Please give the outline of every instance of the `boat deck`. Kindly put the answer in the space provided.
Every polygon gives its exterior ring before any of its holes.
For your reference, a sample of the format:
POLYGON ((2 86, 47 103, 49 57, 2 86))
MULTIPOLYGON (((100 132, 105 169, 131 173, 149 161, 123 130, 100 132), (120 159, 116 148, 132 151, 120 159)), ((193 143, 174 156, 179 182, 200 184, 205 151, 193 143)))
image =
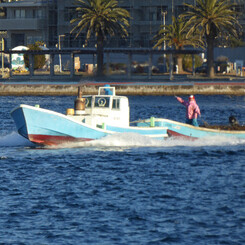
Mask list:
POLYGON ((203 128, 213 129, 222 130, 237 131, 245 131, 245 125, 232 125, 234 126, 228 125, 205 125, 207 124, 199 126, 203 128))

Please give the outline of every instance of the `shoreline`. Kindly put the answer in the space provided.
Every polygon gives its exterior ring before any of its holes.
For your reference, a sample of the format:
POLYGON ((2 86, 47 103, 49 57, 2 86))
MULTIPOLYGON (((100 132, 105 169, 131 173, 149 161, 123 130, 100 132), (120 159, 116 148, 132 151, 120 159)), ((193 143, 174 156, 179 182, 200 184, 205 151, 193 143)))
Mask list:
POLYGON ((78 86, 81 86, 83 94, 98 94, 98 87, 107 84, 109 84, 116 87, 116 93, 119 95, 182 95, 193 94, 216 95, 236 95, 238 96, 245 95, 245 77, 227 76, 228 75, 218 76, 213 79, 206 78, 208 77, 183 75, 175 75, 173 80, 169 80, 167 76, 160 76, 147 79, 147 76, 135 76, 129 79, 127 79, 122 76, 111 76, 101 80, 97 80, 92 77, 83 77, 79 76, 75 78, 63 77, 59 77, 51 80, 50 77, 35 77, 35 79, 28 79, 24 76, 20 76, 16 79, 13 78, 9 79, 0 79, 0 96, 29 96, 31 95, 50 96, 77 95, 78 86))
MULTIPOLYGON (((235 95, 240 96, 245 95, 245 84, 243 85, 210 84, 200 85, 135 85, 120 85, 110 84, 116 87, 116 93, 119 95, 185 95, 192 94, 215 95, 235 95)), ((78 87, 80 86, 84 95, 91 94, 98 94, 98 86, 103 86, 107 83, 101 83, 97 84, 59 85, 27 85, 23 84, 7 85, 0 85, 0 96, 30 96, 28 95, 37 96, 50 96, 77 95, 78 87)))

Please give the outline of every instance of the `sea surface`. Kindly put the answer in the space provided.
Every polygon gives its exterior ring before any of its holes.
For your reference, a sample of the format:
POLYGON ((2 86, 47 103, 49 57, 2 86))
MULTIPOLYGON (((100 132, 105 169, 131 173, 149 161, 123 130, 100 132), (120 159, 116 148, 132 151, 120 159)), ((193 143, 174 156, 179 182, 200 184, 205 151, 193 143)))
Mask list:
MULTIPOLYGON (((182 140, 170 139, 161 141, 150 139, 134 134, 119 134, 89 143, 68 144, 57 147, 36 147, 17 134, 14 123, 10 115, 11 110, 20 104, 39 105, 43 108, 50 109, 65 113, 66 109, 73 107, 75 97, 69 96, 56 97, 26 96, 21 97, 7 96, 0 99, 0 244, 53 244, 57 245, 94 244, 150 244, 186 244, 211 245, 215 244, 240 245, 245 244, 245 140, 232 138, 228 139, 219 137, 202 139, 193 142, 182 140)), ((211 96, 195 95, 202 113, 199 123, 220 124, 228 124, 229 115, 234 115, 241 124, 245 124, 245 96, 211 96)), ((185 122, 185 108, 171 96, 129 96, 131 121, 148 118, 152 116, 172 119, 185 122)))

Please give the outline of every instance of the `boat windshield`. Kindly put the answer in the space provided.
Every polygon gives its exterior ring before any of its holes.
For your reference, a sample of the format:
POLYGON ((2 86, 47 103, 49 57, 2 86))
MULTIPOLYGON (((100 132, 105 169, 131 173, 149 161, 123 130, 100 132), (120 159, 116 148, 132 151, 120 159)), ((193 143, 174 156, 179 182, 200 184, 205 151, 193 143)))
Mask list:
POLYGON ((109 108, 110 104, 110 97, 95 97, 95 102, 94 106, 96 107, 105 108, 109 108))
MULTIPOLYGON (((109 108, 110 106, 110 99, 112 98, 105 96, 106 97, 102 96, 95 96, 93 100, 93 96, 86 96, 85 99, 85 104, 86 108, 90 108, 94 107, 101 108, 109 108)), ((116 108, 120 107, 119 106, 119 102, 115 103, 118 104, 113 106, 116 108)))
POLYGON ((86 108, 91 108, 92 102, 92 96, 89 96, 85 98, 85 104, 86 108))

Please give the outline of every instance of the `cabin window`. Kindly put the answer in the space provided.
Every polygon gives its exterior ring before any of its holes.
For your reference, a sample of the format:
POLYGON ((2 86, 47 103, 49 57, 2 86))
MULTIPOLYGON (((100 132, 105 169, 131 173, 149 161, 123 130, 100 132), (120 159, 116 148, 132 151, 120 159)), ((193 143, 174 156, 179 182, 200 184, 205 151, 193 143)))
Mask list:
POLYGON ((95 107, 104 108, 109 108, 110 104, 110 98, 108 97, 96 97, 95 100, 95 107))
POLYGON ((85 104, 86 108, 91 108, 92 100, 92 96, 90 97, 86 97, 85 100, 85 104))
POLYGON ((113 103, 112 108, 115 109, 120 109, 120 99, 113 99, 113 103))

